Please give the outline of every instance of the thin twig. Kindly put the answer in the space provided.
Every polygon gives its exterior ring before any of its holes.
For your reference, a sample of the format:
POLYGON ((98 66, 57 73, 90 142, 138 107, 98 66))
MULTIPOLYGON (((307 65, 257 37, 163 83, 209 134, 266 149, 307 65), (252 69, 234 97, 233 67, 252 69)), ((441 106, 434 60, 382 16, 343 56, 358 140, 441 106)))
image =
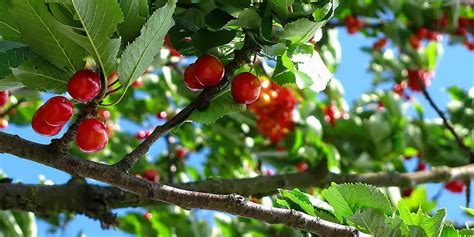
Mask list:
POLYGON ((445 115, 436 104, 426 89, 426 88, 422 82, 418 78, 417 80, 418 84, 421 86, 423 95, 427 100, 432 108, 435 110, 438 115, 442 120, 444 125, 450 132, 454 137, 458 145, 468 157, 470 163, 474 163, 474 154, 472 150, 464 144, 463 140, 462 139, 457 133, 454 128, 446 117, 445 115))
POLYGON ((249 55, 259 51, 259 47, 248 37, 245 37, 243 48, 234 52, 234 60, 225 66, 225 73, 224 77, 219 84, 213 87, 207 88, 199 94, 199 96, 187 106, 164 124, 155 128, 151 135, 136 147, 133 151, 128 154, 120 161, 113 166, 116 168, 123 171, 127 171, 134 167, 140 158, 145 155, 153 144, 162 136, 174 127, 186 121, 189 116, 196 110, 205 110, 209 105, 211 99, 217 95, 227 87, 229 83, 228 79, 239 66, 249 62, 249 55))

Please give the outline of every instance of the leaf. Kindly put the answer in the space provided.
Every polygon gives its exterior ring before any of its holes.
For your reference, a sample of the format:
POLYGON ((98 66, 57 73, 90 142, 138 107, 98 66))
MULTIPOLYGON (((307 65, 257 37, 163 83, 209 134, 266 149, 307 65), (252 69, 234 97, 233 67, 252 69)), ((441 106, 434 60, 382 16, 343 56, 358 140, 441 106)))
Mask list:
POLYGON ((398 204, 398 212, 400 217, 406 225, 411 225, 418 226, 422 228, 425 234, 429 237, 434 237, 439 236, 442 230, 442 224, 446 215, 446 209, 439 209, 433 217, 423 213, 419 208, 417 213, 411 213, 407 206, 406 201, 402 199, 398 204))
POLYGON ((287 24, 284 27, 283 32, 280 38, 285 39, 291 41, 292 44, 304 43, 309 41, 311 37, 313 37, 318 29, 322 26, 323 26, 323 23, 317 23, 312 21, 305 18, 302 18, 287 24))
POLYGON ((16 67, 23 62, 32 57, 35 55, 31 50, 29 47, 24 47, 20 48, 14 48, 6 51, 2 53, 0 53, 0 79, 5 77, 6 76, 11 74, 11 67, 16 67))
POLYGON ((72 5, 76 15, 79 20, 82 27, 81 29, 70 27, 63 27, 63 34, 84 48, 89 54, 93 56, 100 66, 105 76, 108 75, 114 71, 116 67, 116 59, 120 46, 121 42, 119 38, 110 38, 115 31, 119 23, 123 21, 123 18, 120 7, 116 0, 71 0, 72 5))
POLYGON ((229 43, 236 35, 236 31, 231 30, 227 30, 211 31, 205 28, 199 30, 192 35, 192 42, 194 46, 199 52, 203 53, 212 48, 220 46, 229 43))
POLYGON ((238 18, 234 20, 229 21, 226 25, 232 25, 239 26, 243 28, 254 29, 259 28, 261 23, 261 19, 256 9, 254 8, 248 8, 241 12, 238 18))
POLYGON ((124 87, 130 86, 138 77, 142 75, 145 70, 152 62, 155 56, 159 53, 162 46, 164 38, 169 29, 174 25, 173 16, 176 0, 170 0, 163 7, 156 10, 151 16, 141 30, 140 36, 135 39, 134 42, 128 45, 122 54, 119 66, 120 82, 124 87))
POLYGON ((287 203, 290 201, 297 206, 306 213, 312 216, 316 216, 316 214, 311 202, 309 198, 302 192, 298 189, 288 190, 280 189, 279 192, 282 197, 286 199, 287 203))
POLYGON ((16 41, 21 41, 21 36, 20 32, 16 23, 10 14, 8 10, 10 6, 10 1, 12 0, 0 0, 0 12, 0 35, 2 39, 16 41))
POLYGON ((334 208, 334 212, 338 220, 342 221, 355 213, 358 209, 365 208, 372 208, 386 215, 391 215, 393 212, 390 202, 384 194, 376 188, 376 187, 364 184, 343 184, 339 185, 333 184, 331 187, 323 191, 322 195, 327 202, 334 208))
POLYGON ((232 97, 231 92, 227 92, 215 97, 211 102, 209 107, 204 111, 194 111, 188 119, 202 124, 209 124, 213 123, 218 119, 228 114, 240 112, 245 111, 246 107, 245 105, 236 103, 232 97))
MULTIPOLYGON (((403 222, 399 219, 395 218, 387 217, 379 211, 372 208, 365 208, 359 210, 353 215, 348 218, 348 221, 352 222, 359 230, 370 235, 380 237, 397 237, 402 236, 402 228, 403 222)), ((409 229, 405 225, 404 228, 409 229)))
POLYGON ((61 31, 64 25, 58 22, 48 11, 47 7, 42 1, 34 0, 25 0, 23 1, 13 1, 10 9, 10 13, 19 27, 23 41, 29 45, 32 50, 62 70, 66 69, 74 71, 83 67, 83 60, 85 53, 81 47, 64 35, 61 31))
POLYGON ((12 68, 12 74, 15 80, 21 83, 27 87, 33 89, 58 93, 62 93, 66 91, 66 86, 69 79, 73 72, 65 72, 59 69, 53 65, 41 58, 37 57, 29 60, 23 63, 17 68, 12 68))
POLYGON ((124 16, 124 20, 118 27, 118 31, 124 42, 131 42, 140 34, 140 30, 145 23, 147 19, 148 15, 148 0, 120 0, 120 6, 122 10, 124 16))
POLYGON ((471 216, 474 216, 474 209, 472 208, 465 207, 461 207, 465 212, 467 214, 471 216))
POLYGON ((452 224, 448 223, 444 223, 442 232, 441 233, 440 237, 458 237, 459 235, 458 231, 456 230, 452 224))
POLYGON ((405 203, 409 209, 410 210, 415 210, 419 208, 421 208, 423 212, 429 213, 430 212, 436 207, 436 201, 430 199, 427 194, 426 188, 422 186, 415 188, 409 197, 405 198, 405 203))
POLYGON ((435 42, 433 41, 429 43, 428 44, 425 49, 425 55, 427 62, 427 67, 430 71, 434 71, 436 67, 437 60, 439 52, 439 48, 442 47, 438 42, 435 42))
POLYGON ((269 0, 268 3, 270 7, 281 19, 285 19, 287 17, 288 13, 288 9, 291 4, 293 4, 294 0, 269 0))
POLYGON ((220 29, 224 26, 230 21, 236 18, 234 18, 234 17, 225 11, 218 8, 217 8, 205 15, 205 23, 211 28, 216 30, 220 29))

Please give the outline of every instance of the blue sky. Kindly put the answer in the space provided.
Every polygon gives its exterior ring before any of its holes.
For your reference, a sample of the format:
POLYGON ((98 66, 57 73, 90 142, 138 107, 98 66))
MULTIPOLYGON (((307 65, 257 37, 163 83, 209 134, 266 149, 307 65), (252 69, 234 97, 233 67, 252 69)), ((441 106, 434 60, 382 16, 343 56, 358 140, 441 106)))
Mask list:
MULTIPOLYGON (((449 99, 448 95, 444 92, 447 87, 455 85, 465 88, 471 88, 474 84, 474 53, 459 45, 450 47, 445 44, 444 53, 440 58, 435 77, 429 90, 438 105, 444 109, 449 99)), ((335 75, 343 84, 346 92, 345 97, 349 104, 361 94, 369 90, 372 78, 371 74, 366 71, 370 57, 359 49, 363 46, 371 46, 372 42, 359 35, 349 36, 341 29, 340 36, 342 51, 342 61, 335 75)), ((71 177, 67 174, 34 162, 24 160, 8 155, 0 155, 0 167, 7 175, 25 183, 37 183, 39 175, 43 175, 54 182, 60 184, 65 182, 71 177)), ((63 237, 74 236, 81 230, 88 236, 130 236, 117 230, 101 230, 99 223, 82 216, 77 216, 68 226, 65 232, 54 235, 63 237)), ((438 208, 448 208, 448 219, 463 222, 469 218, 462 215, 462 210, 458 207, 464 204, 464 195, 452 194, 445 191, 439 199, 438 208)), ((26 139, 47 144, 50 139, 42 137, 34 133, 30 127, 20 127, 10 126, 5 132, 19 134, 26 139)), ((433 118, 437 116, 421 95, 414 96, 425 108, 427 118, 433 118)), ((46 234, 48 225, 38 220, 38 236, 54 236, 46 234)), ((439 190, 440 184, 428 184, 428 194, 432 196, 439 190)), ((127 131, 136 132, 141 128, 125 122, 121 127, 127 131)), ((153 151, 161 152, 164 146, 162 140, 154 146, 153 151)), ((127 209, 117 210, 119 215, 125 213, 127 209)), ((203 157, 194 157, 195 162, 199 162, 203 157)), ((474 200, 474 191, 471 199, 474 200)), ((415 166, 411 163, 407 165, 415 166)))

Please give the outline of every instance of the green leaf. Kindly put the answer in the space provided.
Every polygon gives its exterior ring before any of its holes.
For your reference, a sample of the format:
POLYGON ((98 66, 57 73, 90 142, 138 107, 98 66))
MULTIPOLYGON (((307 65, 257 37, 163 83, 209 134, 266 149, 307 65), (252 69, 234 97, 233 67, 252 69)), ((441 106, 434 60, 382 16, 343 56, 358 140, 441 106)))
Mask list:
POLYGON ((62 93, 66 91, 66 86, 69 79, 73 72, 65 72, 59 69, 53 65, 41 58, 37 57, 29 60, 23 63, 18 67, 12 69, 12 74, 15 80, 21 83, 27 87, 33 89, 58 93, 62 93))
POLYGON ((413 191, 409 197, 405 198, 405 203, 409 209, 410 210, 417 210, 415 209, 421 208, 423 212, 428 213, 433 210, 436 206, 436 201, 430 200, 430 199, 427 194, 426 188, 422 186, 418 187, 414 190, 413 191))
POLYGON ((123 22, 118 26, 118 31, 124 42, 131 42, 140 34, 140 30, 145 23, 147 19, 148 15, 148 0, 120 0, 120 6, 122 10, 123 14, 125 18, 123 22))
POLYGON ((23 41, 29 45, 32 50, 62 70, 66 69, 73 71, 83 68, 84 63, 83 60, 85 53, 82 48, 63 34, 61 30, 64 26, 59 22, 48 12, 48 8, 42 1, 34 0, 26 0, 22 1, 13 1, 10 9, 10 13, 19 27, 23 41))
POLYGON ((329 204, 334 208, 334 212, 338 220, 342 221, 355 213, 358 209, 365 208, 372 208, 386 215, 391 215, 393 212, 390 202, 384 194, 376 188, 376 187, 364 184, 343 184, 339 185, 333 184, 331 187, 323 191, 322 195, 329 204))
POLYGON ((288 9, 291 4, 293 4, 294 0, 269 0, 268 3, 270 7, 281 19, 285 19, 288 15, 288 9))
POLYGON ((245 111, 246 107, 245 105, 236 103, 232 97, 230 92, 220 94, 219 96, 214 97, 209 106, 205 111, 194 111, 188 119, 202 124, 209 124, 213 123, 218 119, 228 114, 240 112, 245 111))
POLYGON ((135 39, 135 41, 127 46, 122 55, 119 66, 120 82, 124 87, 130 86, 138 77, 142 75, 146 68, 152 63, 155 56, 159 53, 162 46, 164 38, 169 29, 175 24, 172 17, 175 9, 176 0, 170 0, 163 7, 156 10, 151 16, 141 30, 141 35, 135 39))
POLYGON ((8 40, 17 41, 21 41, 21 35, 17 25, 8 10, 9 9, 11 0, 0 0, 0 12, 0 35, 3 39, 8 40))
POLYGON ((70 27, 63 27, 63 31, 65 35, 88 51, 88 53, 94 57, 96 61, 100 66, 105 76, 109 75, 116 67, 116 59, 120 46, 121 42, 119 38, 110 38, 111 36, 116 30, 118 24, 123 21, 122 13, 119 5, 116 0, 71 0, 73 8, 82 26, 81 29, 70 27))
POLYGON ((423 213, 419 208, 417 213, 411 213, 407 205, 405 200, 402 199, 398 204, 398 212, 400 217, 405 224, 412 226, 418 226, 422 228, 425 234, 429 237, 434 237, 439 236, 442 230, 442 224, 446 215, 446 209, 439 209, 433 217, 423 213))
POLYGON ((236 31, 231 30, 227 30, 211 31, 205 28, 199 30, 192 35, 192 42, 194 46, 199 52, 203 53, 212 48, 220 46, 229 43, 236 35, 236 31))
POLYGON ((309 20, 305 18, 302 18, 287 24, 284 27, 283 32, 280 38, 288 40, 293 44, 303 43, 308 42, 310 38, 314 36, 316 32, 323 24, 324 23, 317 23, 309 20))
POLYGON ((459 235, 458 231, 456 230, 452 224, 448 223, 444 223, 442 232, 441 233, 440 237, 458 237, 459 235))
POLYGON ((32 57, 36 55, 31 51, 32 50, 28 47, 23 47, 21 48, 14 48, 6 51, 2 53, 0 53, 0 79, 5 77, 6 76, 11 74, 11 69, 9 68, 16 67, 19 65, 23 62, 32 57))
POLYGON ((306 213, 313 216, 317 216, 311 202, 306 194, 305 194, 298 189, 288 190, 280 189, 279 192, 282 197, 286 199, 287 202, 291 201, 293 203, 303 210, 306 213))
POLYGON ((461 207, 465 212, 467 214, 471 216, 474 216, 474 209, 472 208, 465 207, 461 207))
POLYGON ((359 210, 353 215, 348 218, 348 221, 352 222, 354 226, 358 228, 361 231, 370 235, 380 237, 397 237, 402 236, 402 228, 408 229, 399 218, 386 217, 384 214, 379 211, 372 208, 366 208, 359 210))
POLYGON ((230 21, 236 18, 234 18, 234 17, 225 11, 218 8, 217 8, 205 15, 205 23, 211 28, 216 30, 220 29, 224 26, 230 21))
POLYGON ((429 43, 428 44, 425 49, 425 55, 427 63, 427 67, 430 71, 434 71, 435 70, 438 56, 438 48, 441 47, 443 47, 437 42, 433 41, 429 43))
POLYGON ((241 12, 238 18, 227 23, 227 25, 232 25, 239 26, 243 28, 254 29, 259 28, 261 23, 261 19, 256 9, 254 8, 248 8, 241 12))

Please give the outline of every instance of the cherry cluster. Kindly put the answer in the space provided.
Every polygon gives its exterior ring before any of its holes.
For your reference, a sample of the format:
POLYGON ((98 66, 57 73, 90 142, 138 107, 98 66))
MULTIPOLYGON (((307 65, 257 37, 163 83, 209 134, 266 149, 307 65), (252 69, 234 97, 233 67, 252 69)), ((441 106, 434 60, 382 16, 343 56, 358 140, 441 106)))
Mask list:
POLYGON ((292 90, 289 88, 282 87, 275 83, 267 80, 262 82, 261 94, 255 103, 249 105, 249 109, 257 115, 257 129, 271 140, 272 143, 277 143, 285 138, 286 135, 294 129, 294 123, 292 115, 293 108, 296 106, 297 101, 293 94, 292 90))
POLYGON ((441 41, 442 37, 442 35, 438 32, 434 31, 430 31, 427 29, 423 27, 419 27, 415 34, 410 37, 409 41, 410 45, 413 49, 417 49, 421 47, 422 41, 424 39, 428 40, 429 41, 441 41))
POLYGON ((353 34, 357 33, 360 29, 364 27, 365 23, 364 21, 359 19, 355 16, 350 16, 352 15, 348 16, 344 19, 344 25, 346 26, 348 34, 353 34))
MULTIPOLYGON (((58 134, 73 115, 73 104, 66 98, 62 96, 57 96, 50 99, 36 110, 32 120, 32 127, 34 131, 41 135, 48 136, 53 136, 58 134)), ((89 153, 102 150, 108 142, 108 132, 106 127, 102 121, 96 118, 87 118, 79 124, 76 134, 76 144, 81 151, 89 153)), ((90 70, 83 70, 77 72, 72 76, 67 85, 67 89, 72 98, 83 103, 88 103, 98 96, 101 86, 100 76, 96 73, 90 70)), ((102 117, 110 116, 110 113, 102 113, 102 117)))
MULTIPOLYGON (((200 91, 209 87, 216 86, 222 79, 224 75, 224 67, 218 58, 210 55, 204 55, 199 57, 195 63, 189 65, 184 72, 184 82, 186 87, 192 91, 200 91)), ((261 89, 260 81, 256 76, 248 72, 244 72, 235 76, 232 82, 232 96, 237 103, 246 104, 254 103, 259 97, 261 89)))
POLYGON ((332 102, 327 106, 324 106, 323 110, 324 116, 324 120, 329 123, 332 127, 335 127, 336 125, 336 120, 349 117, 348 116, 347 113, 343 111, 340 111, 336 105, 332 102))
POLYGON ((474 51, 474 34, 472 33, 474 30, 474 18, 460 17, 458 19, 458 27, 455 33, 460 36, 464 37, 463 43, 467 48, 470 51, 474 51), (468 37, 470 32, 470 36, 471 40, 469 41, 468 37))
MULTIPOLYGON (((0 110, 2 110, 4 106, 8 103, 9 99, 9 92, 7 91, 0 91, 0 110)), ((5 118, 0 118, 0 129, 3 129, 8 127, 8 120, 4 119, 5 118)))

